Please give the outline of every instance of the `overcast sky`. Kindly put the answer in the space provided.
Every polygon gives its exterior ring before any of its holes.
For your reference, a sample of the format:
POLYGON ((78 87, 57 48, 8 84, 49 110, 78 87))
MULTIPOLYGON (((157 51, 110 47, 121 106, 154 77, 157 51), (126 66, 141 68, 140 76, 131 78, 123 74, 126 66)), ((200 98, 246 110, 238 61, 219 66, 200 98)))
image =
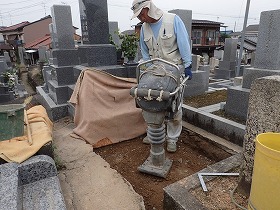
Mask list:
MULTIPOLYGON (((183 9, 192 10, 193 19, 201 19, 222 22, 227 28, 227 30, 231 30, 238 31, 242 30, 243 26, 245 11, 247 0, 153 0, 154 3, 160 8, 165 11, 176 9, 183 9)), ((79 7, 78 0, 8 0, 10 1, 0 0, 0 25, 9 26, 25 21, 33 22, 47 15, 51 14, 50 7, 55 4, 66 4, 71 6, 73 26, 80 28, 79 7)), ((130 9, 132 0, 107 0, 108 6, 108 15, 109 21, 118 21, 120 31, 131 29, 131 26, 137 23, 137 19, 131 21, 132 12, 130 9)), ((263 11, 280 9, 280 0, 251 0, 248 22, 248 25, 259 23, 260 13, 263 11)), ((78 32, 80 34, 79 29, 78 32)))

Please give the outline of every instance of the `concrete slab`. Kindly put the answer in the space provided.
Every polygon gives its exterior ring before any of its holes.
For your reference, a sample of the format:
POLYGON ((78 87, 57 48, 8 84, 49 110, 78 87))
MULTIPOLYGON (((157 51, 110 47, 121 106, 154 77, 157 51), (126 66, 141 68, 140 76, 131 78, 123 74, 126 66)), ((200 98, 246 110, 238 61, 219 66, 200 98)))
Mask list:
POLYGON ((54 137, 55 153, 60 163, 64 165, 67 169, 59 171, 59 178, 65 201, 68 210, 81 209, 90 209, 94 210, 105 209, 131 209, 140 210, 145 209, 142 196, 136 193, 130 184, 116 171, 110 168, 110 165, 98 155, 92 151, 92 147, 83 141, 70 137, 73 127, 73 123, 67 124, 62 120, 55 123, 54 137))
MULTIPOLYGON (((215 172, 224 173, 229 171, 240 166, 241 162, 241 157, 243 156, 239 153, 219 162, 208 167, 192 175, 170 185, 164 188, 164 210, 168 210, 172 209, 179 210, 207 210, 196 198, 189 193, 190 190, 198 187, 201 185, 198 177, 198 173, 211 173, 215 172)), ((214 175, 210 177, 205 177, 204 181, 207 182, 215 178, 214 175)))
POLYGON ((245 125, 240 124, 235 122, 221 117, 210 113, 204 110, 199 109, 188 106, 184 104, 183 103, 182 109, 183 107, 183 119, 184 119, 188 122, 205 130, 211 133, 219 136, 231 142, 240 146, 242 146, 245 132, 245 125))

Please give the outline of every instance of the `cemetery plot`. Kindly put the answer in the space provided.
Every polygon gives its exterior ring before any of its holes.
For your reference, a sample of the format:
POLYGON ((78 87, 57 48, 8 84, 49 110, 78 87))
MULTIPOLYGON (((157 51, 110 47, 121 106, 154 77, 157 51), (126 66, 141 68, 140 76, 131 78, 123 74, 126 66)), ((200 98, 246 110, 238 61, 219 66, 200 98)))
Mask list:
POLYGON ((163 188, 194 173, 199 171, 206 167, 222 160, 230 156, 230 154, 218 147, 208 140, 193 132, 184 128, 178 142, 178 149, 176 153, 166 153, 166 156, 170 159, 174 161, 170 172, 165 179, 141 173, 136 168, 141 165, 149 155, 150 146, 142 143, 144 136, 131 140, 93 150, 109 163, 111 167, 119 172, 133 187, 136 192, 143 196, 145 204, 147 210, 154 209, 163 209, 163 188))

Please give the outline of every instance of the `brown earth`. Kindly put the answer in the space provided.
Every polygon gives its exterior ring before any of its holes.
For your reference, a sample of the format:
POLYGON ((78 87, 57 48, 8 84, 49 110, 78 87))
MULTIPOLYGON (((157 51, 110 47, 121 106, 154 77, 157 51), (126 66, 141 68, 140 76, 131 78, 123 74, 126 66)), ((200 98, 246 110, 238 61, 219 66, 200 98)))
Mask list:
POLYGON ((188 97, 184 99, 184 104, 188 105, 195 108, 198 108, 215 104, 222 102, 225 102, 227 98, 227 90, 218 90, 218 91, 207 93, 197 96, 188 97))
MULTIPOLYGON (((168 159, 174 160, 171 170, 165 179, 142 173, 137 170, 137 167, 143 163, 149 155, 150 146, 142 143, 144 136, 134 139, 96 149, 92 149, 109 163, 111 167, 119 172, 133 187, 136 192, 143 196, 145 204, 147 210, 159 210, 163 209, 163 188, 194 173, 199 171, 208 166, 224 159, 231 155, 207 139, 193 132, 184 128, 178 142, 178 149, 176 153, 166 153, 168 159)), ((213 208, 216 209, 226 209, 230 210, 235 209, 235 205, 228 199, 225 199, 230 196, 228 189, 221 190, 220 194, 210 195, 213 197, 206 199, 208 195, 205 195, 200 187, 196 193, 196 197, 203 200, 209 206, 215 206, 220 208, 213 208), (216 203, 217 199, 217 195, 221 198, 225 197, 222 203, 216 203)), ((229 180, 227 184, 222 183, 218 180, 216 185, 220 185, 219 189, 226 186, 232 187, 236 184, 237 180, 229 180)), ((212 191, 213 186, 208 188, 212 191)), ((243 197, 241 201, 245 200, 243 197)))
MULTIPOLYGON (((196 96, 188 97, 184 99, 184 104, 195 108, 199 108, 215 104, 222 102, 226 102, 227 98, 227 90, 217 90, 217 91, 196 96)), ((236 117, 226 114, 224 110, 217 110, 219 111, 212 112, 212 114, 231 120, 244 125, 246 124, 246 121, 243 120, 237 117, 236 117)))

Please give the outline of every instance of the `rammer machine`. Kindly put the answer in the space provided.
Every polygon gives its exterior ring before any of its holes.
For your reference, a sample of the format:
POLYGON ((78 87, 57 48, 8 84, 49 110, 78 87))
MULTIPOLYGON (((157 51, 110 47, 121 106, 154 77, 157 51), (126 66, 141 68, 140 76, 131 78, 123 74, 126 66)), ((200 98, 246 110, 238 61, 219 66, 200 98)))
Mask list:
POLYGON ((164 146, 166 134, 165 124, 165 120, 169 120, 173 118, 174 114, 181 108, 181 102, 186 81, 187 81, 188 77, 183 79, 179 67, 174 64, 159 58, 155 58, 141 63, 136 67, 136 74, 138 85, 130 89, 130 95, 135 98, 136 106, 142 109, 142 113, 147 125, 147 135, 150 141, 151 148, 149 157, 146 160, 138 169, 141 172, 165 178, 169 172, 172 165, 172 161, 165 157, 165 153, 164 146))

